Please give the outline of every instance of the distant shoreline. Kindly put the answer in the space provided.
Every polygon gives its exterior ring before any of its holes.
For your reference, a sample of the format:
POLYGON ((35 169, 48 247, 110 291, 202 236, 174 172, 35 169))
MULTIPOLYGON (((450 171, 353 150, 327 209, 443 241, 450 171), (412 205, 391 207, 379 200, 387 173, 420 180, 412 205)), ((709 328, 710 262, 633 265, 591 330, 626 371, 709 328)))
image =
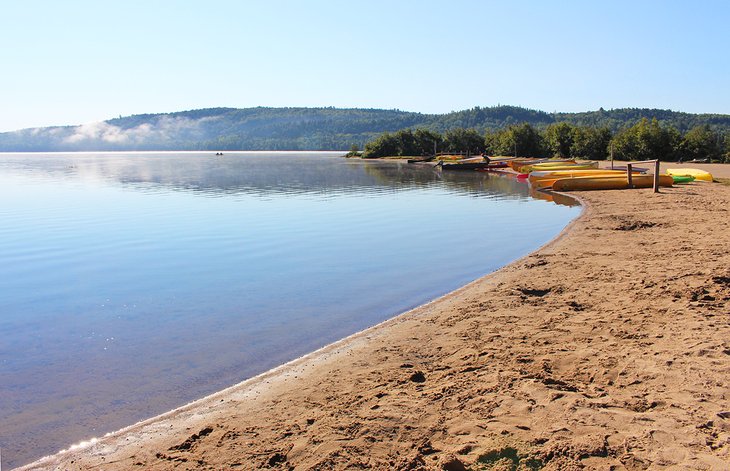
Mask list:
MULTIPOLYGON (((387 133, 396 133, 408 130, 445 133, 470 130, 483 138, 494 131, 523 126, 532 127, 535 132, 544 134, 548 127, 558 125, 573 127, 581 131, 572 144, 567 142, 561 144, 560 155, 566 155, 565 147, 571 147, 570 155, 596 159, 595 152, 607 155, 606 140, 598 134, 586 131, 590 128, 594 131, 605 130, 615 136, 647 119, 648 130, 659 132, 670 128, 681 137, 698 127, 703 135, 709 133, 712 141, 727 141, 730 130, 730 115, 711 113, 702 114, 677 112, 669 110, 628 108, 567 113, 552 113, 513 106, 501 106, 476 107, 439 114, 432 114, 382 109, 303 107, 278 108, 264 107, 238 109, 232 108, 213 108, 164 113, 140 114, 75 125, 28 128, 0 133, 0 150, 5 152, 128 151, 152 151, 180 149, 212 151, 267 149, 311 150, 328 149, 346 152, 354 146, 362 149, 387 133)), ((488 152, 512 154, 514 143, 488 137, 483 143, 467 145, 469 149, 484 149, 488 152)), ((536 152, 530 140, 520 139, 518 152, 523 154, 536 152)), ((418 149, 419 153, 433 150, 434 140, 429 137, 418 149)), ((448 148, 461 148, 465 143, 459 138, 450 140, 448 148)), ((625 149, 628 156, 644 147, 625 149)), ((619 156, 623 147, 617 144, 615 149, 619 156)), ((655 151, 652 140, 648 140, 649 148, 655 151)), ((697 147, 685 145, 683 152, 697 147)))

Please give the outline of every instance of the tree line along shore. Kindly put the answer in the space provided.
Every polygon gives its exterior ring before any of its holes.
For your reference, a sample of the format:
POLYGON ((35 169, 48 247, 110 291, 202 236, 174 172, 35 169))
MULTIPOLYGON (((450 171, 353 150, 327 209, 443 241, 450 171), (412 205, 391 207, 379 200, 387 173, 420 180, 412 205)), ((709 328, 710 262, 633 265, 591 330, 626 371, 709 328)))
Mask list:
POLYGON ((559 122, 540 128, 526 122, 495 130, 488 130, 483 135, 475 128, 455 128, 442 133, 422 128, 406 129, 391 133, 386 132, 366 144, 362 152, 354 145, 347 156, 360 156, 364 158, 433 155, 440 152, 474 154, 574 158, 594 160, 626 160, 703 161, 719 163, 730 162, 730 133, 715 129, 706 124, 695 126, 683 133, 671 125, 661 125, 657 119, 643 118, 633 125, 614 131, 608 127, 577 125, 566 122, 559 122))

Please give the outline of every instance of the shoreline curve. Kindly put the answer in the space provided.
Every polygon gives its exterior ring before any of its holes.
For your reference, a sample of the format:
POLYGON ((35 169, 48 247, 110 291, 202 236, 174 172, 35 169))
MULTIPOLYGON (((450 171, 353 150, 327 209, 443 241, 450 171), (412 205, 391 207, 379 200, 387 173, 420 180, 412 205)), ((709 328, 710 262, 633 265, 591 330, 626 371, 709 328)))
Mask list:
POLYGON ((261 383, 280 375, 292 375, 298 368, 306 367, 308 361, 322 361, 347 349, 350 343, 366 340, 368 336, 399 322, 410 316, 417 316, 419 312, 426 310, 433 305, 457 295, 471 286, 492 276, 553 244, 566 235, 577 221, 585 216, 590 206, 578 196, 561 193, 566 198, 575 200, 581 207, 581 213, 570 221, 556 236, 535 250, 489 273, 438 297, 365 329, 361 330, 306 354, 252 377, 181 406, 114 431, 76 443, 53 454, 45 456, 25 465, 15 468, 17 470, 41 469, 63 456, 80 451, 160 421, 168 420, 185 413, 191 413, 195 408, 203 407, 210 402, 232 393, 247 393, 242 389, 259 387, 261 383))
POLYGON ((496 275, 501 271, 508 268, 541 251, 562 239, 579 220, 585 217, 591 206, 578 196, 560 193, 564 197, 575 200, 581 207, 581 213, 570 221, 557 235, 533 251, 495 270, 449 292, 379 323, 354 333, 306 354, 252 377, 181 406, 114 431, 76 443, 51 455, 45 456, 25 465, 15 468, 17 471, 43 469, 65 456, 97 446, 104 446, 108 441, 116 439, 123 435, 154 424, 171 420, 179 420, 179 416, 186 414, 195 414, 199 408, 211 407, 219 400, 233 394, 247 396, 254 393, 255 388, 265 387, 272 380, 279 380, 303 373, 309 362, 322 362, 334 355, 341 354, 360 342, 366 342, 371 335, 378 335, 382 331, 409 318, 426 312, 435 305, 457 296, 472 286, 496 275))
POLYGON ((345 469, 355 466, 383 469, 465 469, 494 458, 545 464, 545 469, 674 467, 682 469, 724 469, 730 460, 730 416, 727 393, 730 388, 730 327, 727 316, 730 291, 730 185, 697 183, 653 193, 649 190, 579 192, 583 212, 540 249, 439 298, 270 371, 182 407, 108 435, 84 447, 44 458, 19 469, 127 469, 220 468, 345 469))

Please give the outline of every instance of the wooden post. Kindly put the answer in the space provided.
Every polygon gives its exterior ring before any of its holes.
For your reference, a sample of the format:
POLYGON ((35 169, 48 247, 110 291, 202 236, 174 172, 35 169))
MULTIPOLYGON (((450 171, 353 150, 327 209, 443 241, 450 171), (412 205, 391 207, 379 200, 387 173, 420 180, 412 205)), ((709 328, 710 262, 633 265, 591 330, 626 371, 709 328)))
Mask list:
POLYGON ((659 191, 659 181, 660 163, 658 159, 655 162, 654 176, 653 183, 653 189, 654 193, 658 193, 659 191))
POLYGON ((628 188, 631 189, 633 188, 632 175, 632 165, 633 164, 629 163, 627 165, 627 176, 628 188))

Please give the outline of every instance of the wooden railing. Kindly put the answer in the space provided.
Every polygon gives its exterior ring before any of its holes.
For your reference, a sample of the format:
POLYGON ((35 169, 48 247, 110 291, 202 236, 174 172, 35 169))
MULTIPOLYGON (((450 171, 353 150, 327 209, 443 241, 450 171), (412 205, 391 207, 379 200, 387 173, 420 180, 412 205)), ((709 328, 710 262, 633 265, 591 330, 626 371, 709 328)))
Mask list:
POLYGON ((647 161, 642 161, 627 163, 627 179, 629 188, 633 188, 632 175, 632 169, 633 165, 638 164, 644 164, 653 163, 654 165, 653 191, 658 194, 659 190, 659 182, 660 164, 660 160, 645 160, 647 161))

